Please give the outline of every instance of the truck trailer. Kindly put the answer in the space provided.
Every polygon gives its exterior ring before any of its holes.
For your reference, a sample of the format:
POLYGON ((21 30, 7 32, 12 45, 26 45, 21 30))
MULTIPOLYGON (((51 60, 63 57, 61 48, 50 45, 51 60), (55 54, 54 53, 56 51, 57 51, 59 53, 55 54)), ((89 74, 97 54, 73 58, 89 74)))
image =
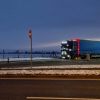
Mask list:
POLYGON ((67 59, 82 58, 86 58, 87 56, 91 58, 96 57, 94 58, 100 57, 100 40, 85 39, 72 39, 70 40, 62 41, 61 46, 61 56, 63 59, 67 59))

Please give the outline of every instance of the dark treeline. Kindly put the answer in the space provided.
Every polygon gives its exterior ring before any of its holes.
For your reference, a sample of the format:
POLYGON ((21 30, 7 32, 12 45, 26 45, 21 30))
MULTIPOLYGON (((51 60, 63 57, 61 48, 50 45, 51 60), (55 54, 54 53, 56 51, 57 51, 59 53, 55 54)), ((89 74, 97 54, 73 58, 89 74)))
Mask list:
MULTIPOLYGON (((0 54, 19 54, 17 53, 24 54, 30 54, 30 51, 28 50, 0 50, 0 54)), ((32 51, 32 54, 60 54, 60 52, 58 51, 32 51)))
MULTIPOLYGON (((13 57, 11 58, 16 57, 18 58, 23 57, 30 57, 30 51, 28 50, 0 50, 0 58, 8 58, 13 57)), ((46 51, 40 50, 42 51, 32 51, 32 56, 35 57, 57 57, 58 58, 60 54, 60 52, 58 51, 46 51)))

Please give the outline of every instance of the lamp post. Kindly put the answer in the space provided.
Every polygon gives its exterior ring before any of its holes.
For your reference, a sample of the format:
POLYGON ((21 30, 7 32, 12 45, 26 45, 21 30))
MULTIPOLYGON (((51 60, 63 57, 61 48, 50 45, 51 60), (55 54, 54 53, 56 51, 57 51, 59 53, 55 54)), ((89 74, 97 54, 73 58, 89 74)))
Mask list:
POLYGON ((32 30, 30 29, 28 34, 30 39, 30 64, 32 67, 32 30))

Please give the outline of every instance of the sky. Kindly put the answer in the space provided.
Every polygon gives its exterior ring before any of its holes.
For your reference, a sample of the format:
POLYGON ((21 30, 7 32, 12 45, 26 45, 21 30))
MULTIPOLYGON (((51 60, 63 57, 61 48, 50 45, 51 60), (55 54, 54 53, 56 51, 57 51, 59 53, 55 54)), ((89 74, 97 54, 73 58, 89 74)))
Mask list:
POLYGON ((100 38, 100 0, 0 0, 0 49, 29 49, 30 45, 30 41, 28 35, 29 28, 30 29, 32 29, 32 35, 33 42, 32 40, 34 50, 42 50, 49 49, 53 50, 60 49, 60 45, 61 41, 74 38, 83 38, 81 39, 87 38, 91 39, 92 38, 100 38))

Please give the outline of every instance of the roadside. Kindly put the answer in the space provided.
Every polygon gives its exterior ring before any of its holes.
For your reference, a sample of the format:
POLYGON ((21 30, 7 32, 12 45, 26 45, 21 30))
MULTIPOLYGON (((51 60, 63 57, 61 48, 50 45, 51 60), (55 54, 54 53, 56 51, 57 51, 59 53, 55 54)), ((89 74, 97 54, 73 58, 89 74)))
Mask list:
POLYGON ((38 78, 55 78, 53 77, 58 78, 81 78, 79 79, 83 78, 83 79, 85 78, 96 79, 94 78, 99 79, 100 77, 100 60, 93 60, 89 61, 83 60, 58 60, 52 59, 54 60, 44 61, 33 61, 33 62, 31 67, 29 62, 16 62, 4 63, 0 63, 0 78, 35 78, 33 77, 38 78))
POLYGON ((33 70, 29 69, 31 70, 26 70, 22 69, 24 70, 0 70, 0 79, 5 78, 69 78, 73 79, 71 78, 77 79, 75 78, 82 79, 87 79, 85 78, 92 79, 100 79, 100 70, 95 70, 97 69, 93 70, 86 69, 82 70, 84 69, 80 70, 82 69, 78 70, 76 69, 70 70, 66 69, 68 70, 63 70, 57 69, 59 70, 55 69, 54 70, 52 69, 43 69, 39 70, 37 69, 33 70))

